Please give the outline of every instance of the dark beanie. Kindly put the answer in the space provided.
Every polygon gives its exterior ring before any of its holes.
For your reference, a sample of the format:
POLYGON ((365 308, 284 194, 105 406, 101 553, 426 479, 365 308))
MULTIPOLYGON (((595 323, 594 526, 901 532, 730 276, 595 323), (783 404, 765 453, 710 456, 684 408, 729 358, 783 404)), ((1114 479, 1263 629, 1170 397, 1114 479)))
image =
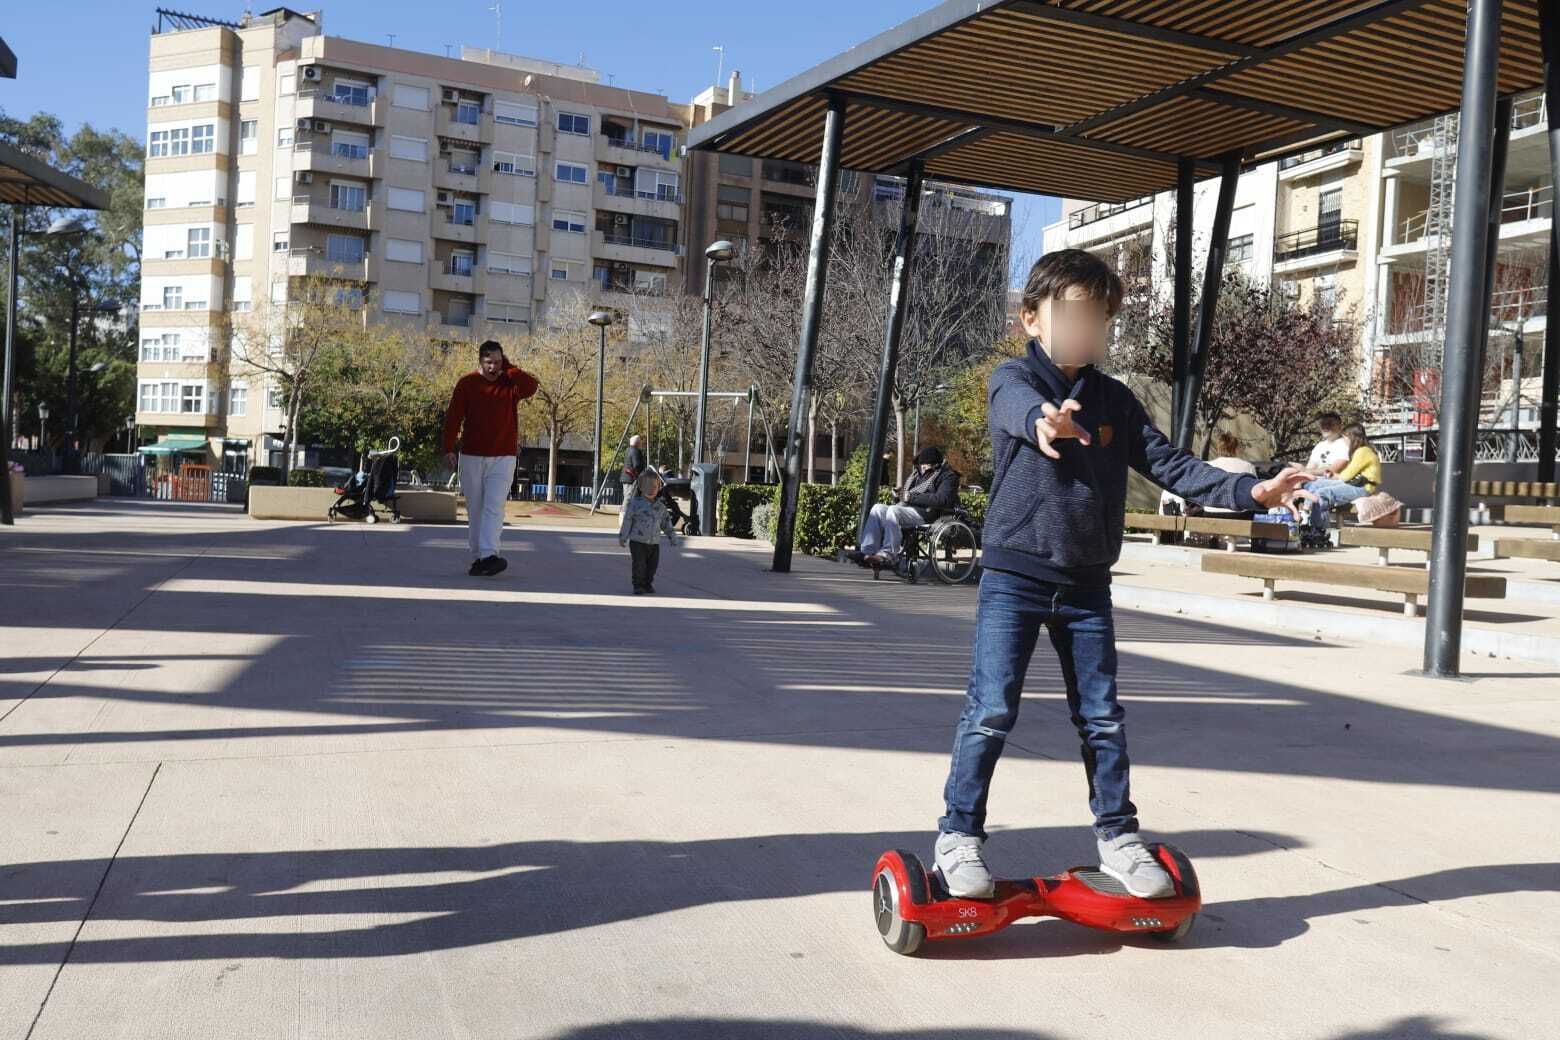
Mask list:
POLYGON ((916 464, 941 465, 944 461, 943 451, 934 446, 930 446, 921 450, 916 456, 914 460, 916 464))

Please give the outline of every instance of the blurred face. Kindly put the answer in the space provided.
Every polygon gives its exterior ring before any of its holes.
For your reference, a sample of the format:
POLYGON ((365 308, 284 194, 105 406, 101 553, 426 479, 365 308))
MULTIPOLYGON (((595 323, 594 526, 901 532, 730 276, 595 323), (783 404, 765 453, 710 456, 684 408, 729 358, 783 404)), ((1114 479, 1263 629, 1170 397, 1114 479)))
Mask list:
POLYGON ((1037 308, 1022 310, 1020 316, 1026 333, 1040 342, 1054 362, 1060 367, 1077 368, 1104 360, 1107 350, 1110 319, 1105 300, 1090 299, 1083 287, 1074 286, 1067 289, 1060 298, 1049 298, 1040 302, 1037 308))
POLYGON ((487 381, 496 380, 503 370, 503 354, 499 351, 491 351, 481 355, 479 361, 479 371, 487 381))
POLYGON ((650 478, 643 484, 645 497, 652 499, 656 498, 660 494, 662 487, 662 482, 658 479, 654 478, 650 478))

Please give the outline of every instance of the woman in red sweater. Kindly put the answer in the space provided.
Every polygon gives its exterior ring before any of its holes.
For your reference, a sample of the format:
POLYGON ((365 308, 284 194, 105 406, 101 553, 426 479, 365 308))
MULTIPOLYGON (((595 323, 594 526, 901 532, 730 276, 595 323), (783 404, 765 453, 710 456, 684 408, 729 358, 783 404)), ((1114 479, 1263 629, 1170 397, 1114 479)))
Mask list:
POLYGON ((443 447, 448 465, 458 469, 467 504, 470 547, 474 560, 468 573, 474 576, 493 576, 504 570, 508 563, 498 554, 504 516, 504 504, 514 476, 518 440, 517 403, 532 396, 538 388, 537 378, 510 364, 499 343, 490 339, 479 346, 479 369, 462 377, 456 384, 444 422, 443 447))

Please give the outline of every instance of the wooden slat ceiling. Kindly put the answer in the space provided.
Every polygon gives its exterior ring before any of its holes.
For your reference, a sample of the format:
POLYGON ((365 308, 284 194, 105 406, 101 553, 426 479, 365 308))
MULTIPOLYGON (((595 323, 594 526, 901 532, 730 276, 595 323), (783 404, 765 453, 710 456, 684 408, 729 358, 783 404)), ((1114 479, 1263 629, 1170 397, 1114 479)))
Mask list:
MULTIPOLYGON (((902 173, 911 158, 923 157, 930 175, 978 186, 1119 202, 1175 185, 1177 156, 1196 158, 1200 177, 1216 172, 1215 160, 1232 152, 1247 161, 1290 145, 1391 128, 1454 109, 1459 102, 1466 12, 1464 0, 995 0, 953 0, 695 129, 691 147, 811 163, 819 161, 826 97, 837 93, 847 100, 841 162, 863 172, 902 173)), ((1505 0, 1499 87, 1504 94, 1536 89, 1544 82, 1536 0, 1505 0)))

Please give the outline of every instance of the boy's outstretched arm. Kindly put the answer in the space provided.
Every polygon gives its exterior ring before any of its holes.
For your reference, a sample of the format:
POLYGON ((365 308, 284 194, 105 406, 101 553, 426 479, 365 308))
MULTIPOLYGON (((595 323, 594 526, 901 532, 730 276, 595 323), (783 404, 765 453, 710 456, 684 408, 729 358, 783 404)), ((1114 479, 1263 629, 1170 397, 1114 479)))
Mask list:
POLYGON ((1174 446, 1154 424, 1141 404, 1134 397, 1130 431, 1132 438, 1130 464, 1139 472, 1172 493, 1197 504, 1239 511, 1256 511, 1281 506, 1289 495, 1311 478, 1302 470, 1292 468, 1265 482, 1249 474, 1232 474, 1207 464, 1192 454, 1174 446))

